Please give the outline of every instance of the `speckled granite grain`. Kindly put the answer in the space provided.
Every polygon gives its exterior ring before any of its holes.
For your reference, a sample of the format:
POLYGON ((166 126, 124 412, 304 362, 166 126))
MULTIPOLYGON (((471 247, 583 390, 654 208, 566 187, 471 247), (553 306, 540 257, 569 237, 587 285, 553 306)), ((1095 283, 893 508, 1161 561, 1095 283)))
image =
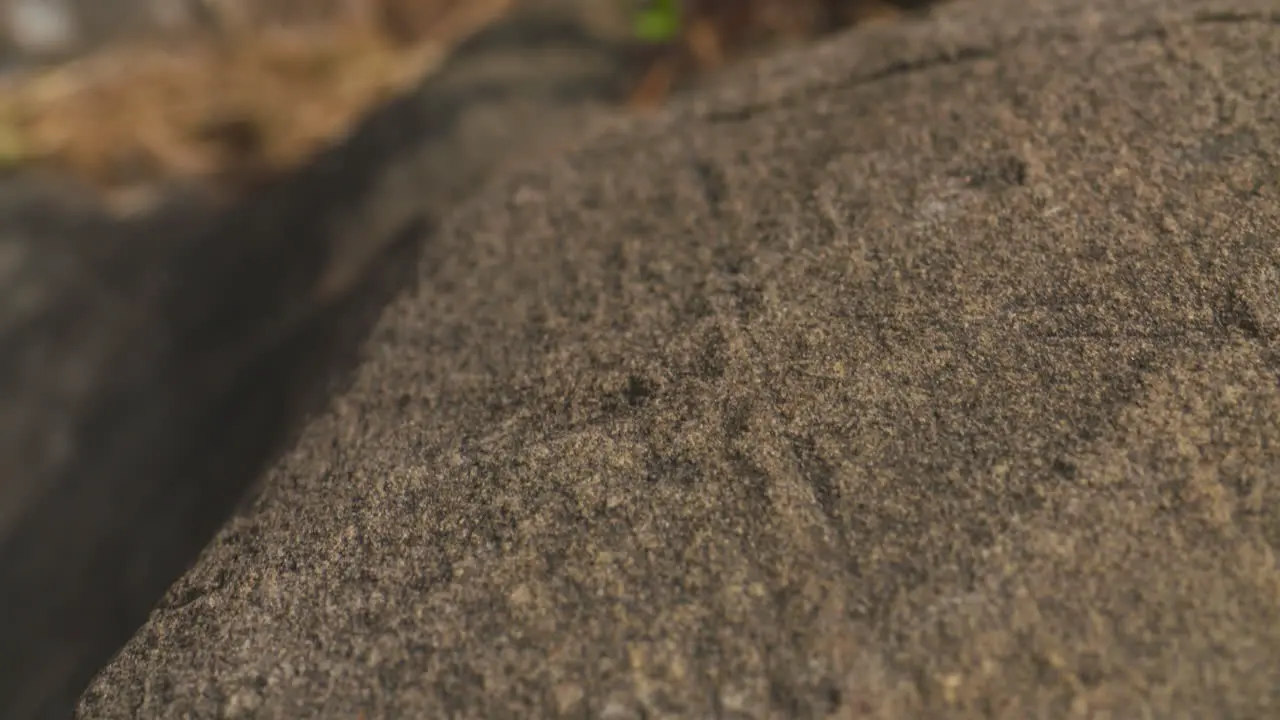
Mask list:
POLYGON ((665 115, 607 131, 545 166, 512 173, 450 217, 445 237, 423 258, 419 290, 384 315, 355 384, 274 471, 256 512, 233 523, 83 700, 81 718, 561 718, 1274 717, 1280 714, 1280 112, 1280 11, 1273 2, 990 0, 951 5, 924 23, 871 28, 743 70, 665 115))

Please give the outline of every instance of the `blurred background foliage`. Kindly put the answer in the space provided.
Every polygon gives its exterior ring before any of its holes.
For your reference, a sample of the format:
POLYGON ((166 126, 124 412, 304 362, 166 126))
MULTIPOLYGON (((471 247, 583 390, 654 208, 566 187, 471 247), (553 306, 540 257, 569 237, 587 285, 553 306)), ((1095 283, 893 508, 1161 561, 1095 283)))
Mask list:
POLYGON ((634 18, 633 26, 636 37, 642 42, 670 42, 677 38, 681 19, 681 10, 679 0, 652 0, 652 2, 643 4, 633 12, 634 18))
MULTIPOLYGON (((289 168, 341 134, 370 107, 411 86, 445 56, 452 45, 524 0, 0 0, 0 171, 42 166, 76 178, 102 192, 123 212, 139 209, 157 184, 185 183, 234 197, 261 179, 289 168)), ((740 58, 786 43, 807 41, 855 24, 893 18, 928 7, 938 0, 586 0, 605 3, 630 16, 635 51, 642 53, 648 68, 627 101, 635 109, 659 106, 683 85, 740 58)))

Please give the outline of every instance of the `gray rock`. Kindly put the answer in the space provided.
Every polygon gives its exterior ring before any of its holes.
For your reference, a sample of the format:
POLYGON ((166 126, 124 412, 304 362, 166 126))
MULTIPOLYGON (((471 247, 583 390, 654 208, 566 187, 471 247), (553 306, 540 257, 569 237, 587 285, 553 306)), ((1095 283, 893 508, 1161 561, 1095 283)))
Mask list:
MULTIPOLYGON (((365 129, 345 152, 177 243, 160 288, 118 279, 112 294, 55 293, 55 297, 121 297, 157 317, 104 334, 137 351, 86 364, 98 383, 75 384, 52 371, 0 387, 0 397, 64 397, 71 418, 108 418, 73 436, 70 465, 0 455, 0 477, 39 481, 41 495, 0 531, 0 715, 65 710, 91 670, 128 636, 278 448, 288 445, 251 512, 230 522, 80 699, 80 718, 261 717, 1273 717, 1280 660, 1280 496, 1272 479, 1280 469, 1280 26, 1273 0, 989 0, 954 4, 925 23, 875 27, 741 70, 655 119, 570 121, 602 85, 552 82, 529 66, 516 116, 480 101, 501 96, 478 70, 524 63, 467 64, 365 129), (417 282, 381 315, 350 385, 289 444, 303 409, 319 405, 337 361, 370 322, 397 269, 417 282), (566 152, 535 145, 559 132, 581 136, 566 152), (410 237, 421 226, 439 229, 419 252, 410 237), (454 106, 482 111, 463 123, 454 106)), ((501 58, 530 36, 509 26, 487 36, 501 58)), ((79 353, 72 332, 52 336, 58 359, 79 353)), ((71 318, 106 317, 110 304, 87 301, 71 318)))
POLYGON ((925 23, 870 28, 742 70, 660 117, 592 134, 558 159, 512 172, 449 217, 418 269, 419 289, 387 310, 354 383, 271 473, 256 512, 230 526, 84 698, 82 717, 588 718, 1274 717, 1280 664, 1280 491, 1272 480, 1280 470, 1280 28, 1272 0, 992 0, 953 4, 925 23))

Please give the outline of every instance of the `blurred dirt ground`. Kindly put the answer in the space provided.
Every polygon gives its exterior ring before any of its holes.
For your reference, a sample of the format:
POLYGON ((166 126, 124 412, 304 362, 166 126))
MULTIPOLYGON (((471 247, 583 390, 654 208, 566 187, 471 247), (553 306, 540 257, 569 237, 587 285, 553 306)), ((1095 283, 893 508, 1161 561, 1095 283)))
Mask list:
MULTIPOLYGON (((36 166, 74 177, 103 194, 115 210, 126 213, 146 208, 155 188, 175 185, 208 191, 213 198, 235 197, 259 180, 287 170, 342 133, 369 108, 415 82, 448 52, 449 47, 521 0, 273 0, 253 6, 260 12, 274 3, 287 7, 294 22, 264 22, 236 0, 205 0, 216 12, 203 32, 119 43, 59 65, 0 78, 0 172, 36 166), (297 12, 309 4, 313 13, 297 12)), ((681 33, 675 42, 641 50, 651 54, 651 68, 630 96, 633 107, 658 106, 683 82, 750 53, 781 43, 807 40, 857 23, 892 17, 933 4, 936 0, 685 0, 681 33)))

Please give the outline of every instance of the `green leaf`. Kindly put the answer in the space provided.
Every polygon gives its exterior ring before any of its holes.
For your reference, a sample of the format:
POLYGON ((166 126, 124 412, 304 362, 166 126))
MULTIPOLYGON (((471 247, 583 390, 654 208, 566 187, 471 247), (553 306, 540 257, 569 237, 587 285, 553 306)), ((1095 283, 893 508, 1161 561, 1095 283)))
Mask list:
POLYGON ((680 15, 679 0, 653 0, 647 7, 637 12, 633 25, 636 37, 643 41, 657 43, 669 42, 677 37, 680 29, 680 15))

